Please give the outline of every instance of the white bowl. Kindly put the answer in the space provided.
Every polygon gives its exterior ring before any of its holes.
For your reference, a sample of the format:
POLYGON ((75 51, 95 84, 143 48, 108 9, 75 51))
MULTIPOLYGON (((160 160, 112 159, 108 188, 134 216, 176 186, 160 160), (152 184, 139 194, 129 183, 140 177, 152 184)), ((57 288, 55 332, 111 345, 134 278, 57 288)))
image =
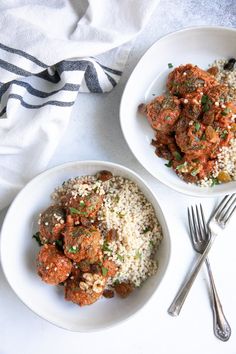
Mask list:
POLYGON ((236 30, 219 27, 196 27, 179 31, 168 35, 159 40, 146 52, 137 65, 130 77, 124 91, 120 107, 120 117, 121 127, 125 138, 131 150, 140 163, 155 177, 161 182, 179 192, 194 196, 206 197, 217 196, 234 192, 236 189, 236 181, 207 188, 199 187, 193 184, 188 184, 179 178, 172 169, 165 167, 166 160, 159 158, 155 155, 155 148, 149 144, 154 136, 154 132, 145 118, 138 114, 137 109, 138 105, 143 102, 147 102, 153 99, 153 94, 159 95, 165 90, 165 86, 167 75, 172 69, 168 69, 168 63, 172 63, 174 67, 188 63, 196 64, 204 69, 216 59, 225 58, 236 57, 236 30))
POLYGON ((166 271, 170 256, 170 238, 168 228, 163 214, 156 198, 143 180, 135 173, 127 168, 113 163, 97 161, 70 162, 56 167, 41 174, 28 183, 17 196, 10 207, 3 223, 1 235, 1 258, 3 270, 10 285, 17 295, 30 309, 43 318, 60 327, 73 331, 89 331, 102 329, 116 324, 130 317, 144 306, 157 289, 166 271), (42 282, 36 272, 35 261, 39 248, 32 236, 37 230, 37 219, 40 212, 51 204, 50 196, 55 188, 71 177, 92 174, 104 169, 109 170, 115 175, 119 175, 128 178, 138 184, 143 193, 152 204, 162 228, 164 237, 157 254, 159 262, 159 269, 156 275, 149 278, 140 289, 135 290, 127 299, 120 299, 116 297, 112 299, 101 299, 93 305, 82 308, 70 302, 65 301, 62 287, 50 286, 42 282))

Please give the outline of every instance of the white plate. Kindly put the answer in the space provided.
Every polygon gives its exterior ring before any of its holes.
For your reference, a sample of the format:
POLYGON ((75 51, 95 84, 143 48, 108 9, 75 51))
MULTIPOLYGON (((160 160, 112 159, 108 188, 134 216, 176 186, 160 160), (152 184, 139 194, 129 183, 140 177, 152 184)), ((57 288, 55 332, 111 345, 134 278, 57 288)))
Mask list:
POLYGON ((214 186, 213 188, 202 188, 192 184, 188 184, 183 181, 175 174, 173 170, 165 166, 166 160, 159 158, 155 155, 155 149, 149 144, 154 136, 154 132, 145 118, 137 113, 137 108, 140 103, 149 101, 153 99, 153 94, 159 95, 165 90, 165 86, 167 75, 172 69, 168 69, 168 63, 172 63, 175 67, 181 64, 193 63, 205 69, 216 59, 236 57, 236 30, 219 27, 197 27, 183 30, 170 34, 159 40, 146 52, 139 62, 131 75, 125 88, 121 102, 120 111, 120 115, 121 127, 125 138, 132 152, 142 165, 155 177, 161 182, 178 191, 189 195, 206 197, 222 195, 228 193, 232 193, 236 188, 236 182, 214 186))
POLYGON ((1 258, 3 270, 8 281, 12 288, 22 301, 34 312, 57 326, 74 331, 87 331, 98 330, 118 323, 128 318, 140 309, 149 299, 158 287, 166 271, 170 255, 170 241, 169 232, 163 215, 155 196, 144 182, 137 174, 122 166, 108 162, 92 161, 84 161, 82 162, 73 162, 58 166, 43 173, 32 180, 17 196, 10 207, 3 223, 1 235, 1 258), (130 179, 136 183, 155 208, 156 214, 163 230, 164 237, 157 255, 159 262, 159 270, 157 274, 147 280, 141 288, 135 291, 125 300, 116 297, 112 299, 102 299, 90 306, 80 307, 64 300, 63 288, 59 286, 50 286, 42 282, 36 272, 35 261, 39 248, 32 236, 37 230, 37 219, 40 212, 49 206, 51 194, 55 188, 71 177, 92 174, 104 169, 109 170, 115 175, 119 175, 130 179))

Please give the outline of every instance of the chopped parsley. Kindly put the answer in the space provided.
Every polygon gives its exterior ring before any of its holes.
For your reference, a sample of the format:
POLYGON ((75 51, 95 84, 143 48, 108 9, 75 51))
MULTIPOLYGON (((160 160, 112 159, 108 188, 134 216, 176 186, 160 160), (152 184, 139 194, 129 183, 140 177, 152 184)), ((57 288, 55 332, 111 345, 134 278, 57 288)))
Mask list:
POLYGON ((221 112, 221 115, 226 116, 230 113, 231 113, 231 109, 227 107, 221 112))
POLYGON ((104 242, 102 248, 103 251, 108 252, 112 252, 112 250, 108 247, 108 243, 106 242, 104 242))
POLYGON ((105 276, 107 275, 108 271, 108 269, 107 268, 102 266, 101 271, 102 269, 102 275, 105 276))
POLYGON ((201 140, 204 141, 206 140, 206 134, 204 132, 202 136, 201 135, 201 140))
POLYGON ((219 184, 219 180, 218 179, 213 177, 212 180, 211 187, 212 187, 219 184))
POLYGON ((198 122, 194 122, 195 132, 196 130, 196 132, 200 130, 201 126, 202 125, 198 122))
POLYGON ((37 232, 31 237, 35 239, 39 246, 42 246, 43 244, 41 241, 40 237, 40 233, 38 232, 37 232))
POLYGON ((171 120, 171 117, 170 116, 166 116, 165 119, 167 121, 171 120))
POLYGON ((146 227, 143 231, 143 233, 147 233, 147 232, 151 231, 150 227, 146 227))
POLYGON ((176 160, 179 161, 183 158, 182 157, 181 154, 177 151, 176 150, 173 154, 176 160))
POLYGON ((85 202, 82 200, 79 202, 80 206, 85 206, 85 202))
POLYGON ((223 131, 220 136, 222 139, 226 139, 227 135, 228 135, 228 131, 227 130, 223 130, 223 131))
POLYGON ((124 257, 117 253, 117 258, 121 261, 123 262, 124 261, 124 257))
POLYGON ((115 285, 119 285, 120 283, 121 282, 117 279, 112 283, 115 285))
POLYGON ((168 63, 168 68, 173 68, 173 64, 172 63, 168 63))
POLYGON ((72 207, 69 208, 71 214, 77 214, 86 216, 89 214, 86 212, 84 212, 72 207))
POLYGON ((172 160, 169 160, 168 163, 165 164, 166 167, 170 168, 172 165, 172 160))
POLYGON ((201 99, 201 103, 203 107, 203 111, 204 113, 208 111, 209 111, 210 108, 212 104, 212 101, 210 100, 208 95, 203 95, 201 99))
POLYGON ((68 247, 68 252, 74 254, 78 252, 78 247, 77 246, 73 246, 69 248, 68 247))
POLYGON ((176 170, 180 170, 185 167, 187 166, 187 162, 185 161, 184 163, 177 166, 176 169, 176 170))
POLYGON ((197 168, 193 170, 192 169, 191 174, 192 176, 196 176, 199 172, 199 169, 197 168))

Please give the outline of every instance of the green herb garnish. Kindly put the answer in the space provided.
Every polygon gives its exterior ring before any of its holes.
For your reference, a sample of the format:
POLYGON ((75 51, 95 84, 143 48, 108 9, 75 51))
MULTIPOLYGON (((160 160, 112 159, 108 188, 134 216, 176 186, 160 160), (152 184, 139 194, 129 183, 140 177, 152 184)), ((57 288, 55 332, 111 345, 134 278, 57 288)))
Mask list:
POLYGON ((115 285, 119 285, 120 283, 121 282, 117 279, 112 283, 115 285))
POLYGON ((208 95, 203 95, 201 99, 201 103, 203 107, 203 111, 204 113, 208 111, 209 111, 210 108, 212 104, 212 102, 209 98, 208 95))
POLYGON ((83 212, 75 208, 71 207, 69 209, 71 214, 77 214, 86 216, 89 214, 87 212, 83 212))
POLYGON ((81 200, 79 203, 81 207, 82 205, 82 207, 85 206, 85 202, 81 200))
POLYGON ((172 165, 172 160, 169 160, 168 163, 165 164, 166 167, 170 168, 172 165))
POLYGON ((184 163, 177 166, 176 169, 176 170, 180 170, 185 167, 187 166, 187 162, 185 161, 184 163))
POLYGON ((201 124, 198 122, 194 122, 195 131, 197 131, 195 132, 199 131, 200 127, 201 129, 201 124))
POLYGON ((41 241, 40 237, 40 233, 38 232, 37 232, 31 237, 35 239, 39 246, 42 246, 43 244, 41 241))
POLYGON ((117 258, 121 261, 123 262, 124 261, 124 257, 119 254, 117 254, 117 258))
POLYGON ((151 231, 150 227, 146 227, 143 231, 143 233, 147 233, 147 232, 151 231))
POLYGON ((134 258, 136 259, 140 259, 141 258, 141 254, 140 254, 139 250, 137 250, 135 255, 134 258))
POLYGON ((78 247, 76 246, 71 246, 73 247, 68 248, 68 252, 73 254, 77 253, 78 249, 78 247))
POLYGON ((213 177, 212 180, 211 187, 215 186, 216 185, 220 184, 218 179, 213 177))
POLYGON ((173 68, 173 64, 172 63, 168 63, 168 68, 173 68))
POLYGON ((230 113, 231 113, 231 109, 227 107, 221 112, 221 115, 226 116, 230 113))
POLYGON ((170 116, 166 116, 165 119, 167 121, 171 120, 171 117, 170 116))
POLYGON ((206 134, 204 132, 203 135, 202 135, 200 140, 205 141, 206 139, 206 134))
POLYGON ((228 133, 228 132, 229 131, 225 130, 221 133, 220 137, 223 139, 225 139, 227 137, 228 133))
POLYGON ((107 275, 108 271, 109 270, 105 267, 103 267, 101 268, 102 272, 102 275, 105 276, 107 275))
POLYGON ((176 160, 179 161, 183 158, 182 157, 181 154, 177 151, 176 150, 173 154, 176 160))
POLYGON ((195 169, 193 170, 192 170, 190 174, 193 176, 195 176, 199 173, 199 169, 195 169))
POLYGON ((103 251, 108 252, 112 252, 112 250, 108 247, 108 243, 106 242, 104 242, 102 248, 103 251))

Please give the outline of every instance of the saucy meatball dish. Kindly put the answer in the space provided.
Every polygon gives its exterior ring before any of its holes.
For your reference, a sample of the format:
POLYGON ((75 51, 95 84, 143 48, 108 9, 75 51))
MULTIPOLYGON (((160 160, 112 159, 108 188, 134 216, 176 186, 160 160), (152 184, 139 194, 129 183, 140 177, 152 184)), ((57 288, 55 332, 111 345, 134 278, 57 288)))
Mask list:
POLYGON ((135 183, 128 179, 118 176, 113 176, 110 171, 100 171, 96 175, 78 177, 67 180, 52 193, 52 204, 40 214, 38 221, 38 232, 33 236, 41 246, 37 258, 37 272, 42 281, 50 285, 61 285, 64 289, 65 299, 81 306, 92 304, 102 297, 111 298, 116 294, 122 298, 126 297, 142 284, 148 277, 156 273, 158 268, 156 257, 156 251, 162 239, 162 231, 152 206, 135 183))
POLYGON ((236 179, 236 70, 234 66, 236 60, 232 58, 228 61, 224 60, 217 61, 206 71, 193 64, 180 65, 169 73, 166 84, 167 91, 146 104, 142 103, 138 106, 138 111, 145 116, 156 134, 151 143, 154 147, 156 155, 169 161, 165 165, 173 169, 178 176, 188 183, 194 183, 200 186, 212 186, 216 184, 228 182, 236 179))

